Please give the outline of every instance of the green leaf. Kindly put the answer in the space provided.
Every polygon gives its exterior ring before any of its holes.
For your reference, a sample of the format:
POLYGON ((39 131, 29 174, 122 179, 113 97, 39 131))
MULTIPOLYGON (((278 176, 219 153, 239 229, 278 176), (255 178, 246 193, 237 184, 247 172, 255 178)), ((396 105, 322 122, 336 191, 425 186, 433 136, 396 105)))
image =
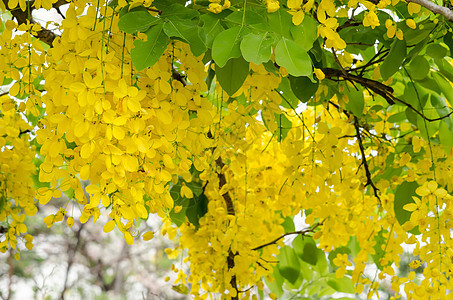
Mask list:
MULTIPOLYGON (((405 38, 407 44, 410 45, 417 45, 430 35, 432 31, 437 25, 432 22, 428 20, 428 21, 421 24, 419 23, 416 25, 422 25, 425 27, 421 30, 415 30, 409 29, 409 27, 404 23, 406 22, 400 22, 397 24, 398 28, 402 30, 404 33, 404 40, 405 38)), ((400 7, 407 7, 406 3, 400 7)))
POLYGON ((310 237, 306 237, 298 236, 293 241, 292 245, 296 253, 301 260, 313 266, 318 265, 321 270, 327 266, 327 264, 324 252, 318 248, 317 249, 316 242, 310 237))
POLYGON ((295 225, 292 217, 287 217, 283 220, 285 221, 281 224, 285 230, 285 233, 292 232, 296 231, 295 230, 295 225))
POLYGON ((317 248, 315 244, 309 243, 305 243, 303 253, 301 259, 306 262, 312 265, 316 265, 318 258, 317 259, 318 251, 319 249, 317 248))
POLYGON ((295 42, 299 44, 301 47, 307 51, 313 47, 313 43, 317 38, 317 24, 315 20, 310 16, 306 15, 303 21, 300 25, 296 26, 292 26, 290 30, 292 36, 295 42))
POLYGON ((453 104, 453 87, 451 83, 443 76, 437 72, 432 72, 433 77, 435 81, 438 85, 448 101, 452 106, 453 104))
POLYGON ((406 58, 405 59, 404 64, 406 64, 411 61, 413 57, 417 56, 430 40, 429 37, 426 37, 425 39, 415 45, 409 52, 406 58))
POLYGON ((277 125, 277 131, 276 129, 275 135, 277 138, 278 142, 280 142, 284 140, 291 129, 292 127, 292 122, 282 113, 280 114, 275 114, 275 118, 277 125))
POLYGON ((169 37, 178 37, 182 39, 187 42, 190 46, 192 52, 195 56, 199 56, 208 50, 207 49, 204 39, 201 35, 199 27, 192 23, 176 19, 171 19, 165 23, 163 28, 165 33, 169 37))
POLYGON ((355 292, 354 285, 352 281, 352 278, 346 276, 342 278, 338 278, 327 280, 327 284, 335 290, 339 292, 346 293, 354 294, 355 292))
POLYGON ((206 214, 208 201, 207 197, 203 194, 202 183, 200 182, 186 182, 180 178, 177 184, 173 185, 170 190, 170 194, 173 199, 176 206, 182 206, 181 212, 175 213, 173 209, 170 213, 170 218, 177 226, 181 226, 186 220, 186 217, 198 230, 199 224, 199 219, 206 214), (183 183, 190 188, 193 193, 194 197, 190 199, 181 196, 180 191, 183 183))
POLYGON ((224 67, 229 59, 234 58, 240 57, 241 55, 240 43, 243 36, 249 32, 248 28, 238 26, 226 30, 218 34, 213 43, 212 50, 212 57, 217 65, 220 67, 224 67))
MULTIPOLYGON (((453 147, 453 116, 449 116, 444 118, 440 121, 439 130, 439 139, 441 144, 448 147, 453 147)), ((440 118, 446 116, 451 112, 444 98, 437 95, 433 93, 429 96, 433 107, 435 107, 440 118)))
POLYGON ((419 94, 418 94, 421 89, 420 85, 418 83, 408 82, 405 87, 403 95, 403 100, 408 103, 410 104, 419 110, 424 106, 424 103, 420 103, 419 99, 418 101, 419 94))
POLYGON ((211 48, 214 40, 218 34, 225 30, 221 24, 220 19, 213 16, 211 15, 205 14, 200 17, 200 18, 203 22, 203 26, 202 27, 205 33, 206 39, 206 43, 207 47, 211 48))
POLYGON ((267 21, 264 16, 261 15, 251 10, 247 9, 246 10, 242 10, 236 11, 232 13, 225 18, 225 22, 226 21, 237 24, 243 26, 249 26, 257 24, 263 24, 263 25, 268 22, 267 21))
POLYGON ((350 111, 356 116, 359 117, 363 116, 364 102, 364 100, 363 91, 359 89, 358 91, 352 88, 351 89, 348 93, 349 102, 347 103, 346 104, 346 108, 350 111))
POLYGON ((137 32, 143 32, 147 30, 151 26, 156 24, 162 20, 157 17, 152 16, 148 11, 133 11, 127 13, 118 20, 118 26, 120 30, 130 34, 133 34, 137 32))
MULTIPOLYGON (((415 190, 420 186, 415 182, 408 182, 404 181, 395 191, 394 204, 394 208, 395 216, 399 224, 402 225, 410 220, 411 212, 407 211, 403 209, 404 205, 411 203, 415 203, 411 196, 417 196, 415 190)), ((417 235, 418 228, 415 228, 409 232, 417 235)))
POLYGON ((178 4, 183 5, 187 2, 184 0, 154 0, 152 4, 153 4, 153 6, 160 10, 166 10, 170 7, 176 3, 180 3, 178 4))
POLYGON ((216 66, 216 76, 219 83, 228 95, 232 96, 235 92, 239 90, 246 78, 249 73, 249 63, 245 61, 242 57, 230 59, 223 67, 216 66))
POLYGON ((280 250, 280 254, 277 256, 278 262, 279 260, 278 267, 279 271, 281 275, 291 283, 294 284, 297 280, 300 274, 300 263, 293 249, 289 247, 284 247, 280 250))
POLYGON ((243 37, 240 47, 243 56, 246 61, 256 63, 254 64, 259 65, 268 61, 269 61, 271 54, 271 47, 274 41, 268 33, 264 32, 265 33, 259 33, 257 34, 251 33, 243 37))
POLYGON ((443 40, 445 44, 449 47, 450 51, 450 57, 453 57, 453 34, 450 32, 446 32, 448 33, 444 35, 443 40))
POLYGON ((435 43, 428 45, 426 49, 426 54, 436 59, 443 59, 447 54, 448 49, 439 44, 433 44, 435 43))
POLYGON ((440 59, 436 59, 435 62, 438 67, 441 74, 446 77, 449 81, 453 82, 453 67, 449 62, 444 59, 438 60, 440 59))
POLYGON ((197 10, 191 9, 181 4, 176 3, 169 6, 163 10, 161 17, 164 18, 172 18, 170 19, 179 18, 187 21, 199 16, 199 12, 197 10))
POLYGON ((286 76, 288 77, 283 77, 280 82, 278 89, 277 89, 282 98, 282 102, 280 104, 281 106, 286 108, 289 109, 296 109, 299 102, 299 100, 293 92, 291 88, 289 78, 287 78, 291 76, 286 76))
POLYGON ((152 27, 145 32, 147 36, 147 41, 143 41, 139 40, 134 41, 134 47, 131 51, 131 56, 133 64, 138 71, 140 71, 155 64, 159 59, 162 55, 167 47, 167 43, 168 39, 163 30, 163 24, 159 24, 152 27))
POLYGON ((402 64, 402 63, 406 56, 406 41, 402 40, 396 39, 393 43, 389 53, 382 64, 380 69, 381 73, 383 79, 386 80, 396 72, 398 71, 402 64))
POLYGON ((408 67, 408 71, 413 79, 416 80, 423 80, 428 75, 430 68, 429 62, 427 60, 424 56, 416 56, 411 62, 408 67))
POLYGON ((398 123, 403 121, 407 119, 406 113, 404 111, 402 112, 401 112, 394 114, 389 117, 388 117, 387 121, 390 123, 398 123))
POLYGON ((282 9, 280 9, 273 13, 267 14, 268 18, 268 20, 271 30, 280 35, 288 39, 292 38, 290 30, 291 27, 293 27, 292 20, 292 16, 286 11, 282 9))
POLYGON ((282 38, 278 43, 275 48, 275 60, 278 65, 286 68, 289 74, 296 76, 308 76, 312 74, 312 66, 310 57, 304 49, 293 41, 286 38, 282 38))
POLYGON ((307 77, 296 77, 289 75, 288 77, 289 79, 291 88, 295 96, 301 101, 305 103, 309 101, 311 98, 316 92, 318 88, 319 84, 318 82, 314 83, 307 77))

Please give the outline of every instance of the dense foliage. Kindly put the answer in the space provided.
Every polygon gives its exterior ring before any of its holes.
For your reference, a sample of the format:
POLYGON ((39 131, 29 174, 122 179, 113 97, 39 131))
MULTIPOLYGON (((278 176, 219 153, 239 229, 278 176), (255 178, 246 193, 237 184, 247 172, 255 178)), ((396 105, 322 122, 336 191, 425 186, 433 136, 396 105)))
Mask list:
POLYGON ((4 12, 0 40, 1 119, 0 188, 1 252, 13 249, 18 259, 23 248, 33 248, 33 237, 26 233, 25 216, 33 216, 39 207, 66 193, 70 201, 43 220, 48 227, 65 220, 69 226, 105 215, 110 220, 102 225, 104 232, 119 230, 129 245, 137 238, 152 239, 155 232, 139 232, 139 223, 155 213, 163 220, 161 234, 175 240, 175 248, 166 252, 171 258, 180 255, 191 268, 186 273, 182 267, 171 266, 178 275, 174 288, 202 300, 220 294, 231 300, 267 295, 272 298, 294 295, 320 298, 334 293, 378 295, 379 283, 386 279, 395 298, 402 295, 410 299, 450 299, 453 246, 450 232, 452 225, 453 105, 453 44, 451 3, 441 1, 357 0, 212 0, 208 1, 132 0, 93 1, 83 0, 2 0, 0 8, 4 12), (61 24, 53 20, 37 21, 36 13, 55 8, 63 18, 61 24), (410 251, 410 272, 398 272, 403 251, 410 251), (306 225, 296 228, 295 215, 306 225), (297 237, 291 242, 284 242, 286 236, 297 237), (86 189, 80 182, 90 180, 86 189))

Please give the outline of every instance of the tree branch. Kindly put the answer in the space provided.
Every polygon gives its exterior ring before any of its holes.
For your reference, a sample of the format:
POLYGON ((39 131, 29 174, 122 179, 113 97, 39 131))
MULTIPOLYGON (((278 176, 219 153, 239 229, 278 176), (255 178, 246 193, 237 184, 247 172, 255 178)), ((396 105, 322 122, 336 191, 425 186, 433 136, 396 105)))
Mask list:
POLYGON ((68 288, 68 283, 69 273, 74 262, 75 258, 75 256, 81 244, 81 233, 86 223, 80 223, 80 225, 75 235, 76 241, 75 245, 72 245, 70 241, 68 243, 68 259, 67 264, 64 281, 63 288, 60 294, 60 300, 64 300, 65 298, 64 294, 68 288))
POLYGON ((400 103, 406 106, 420 116, 420 117, 429 122, 438 121, 448 117, 452 115, 453 111, 443 116, 436 118, 430 118, 426 117, 423 113, 419 111, 413 106, 405 101, 398 98, 393 95, 394 89, 380 82, 370 79, 365 78, 348 73, 344 74, 341 70, 329 68, 324 68, 322 69, 327 79, 336 80, 335 78, 341 78, 358 83, 364 87, 381 96, 391 105, 395 104, 395 101, 400 103))
MULTIPOLYGON (((220 170, 217 174, 219 181, 219 190, 221 190, 223 186, 227 185, 226 177, 222 170, 225 165, 220 157, 215 161, 220 170)), ((228 214, 234 216, 235 214, 234 206, 233 201, 231 197, 227 191, 223 196, 226 206, 228 214)), ((233 253, 231 249, 228 250, 227 265, 229 271, 235 267, 234 258, 237 254, 233 253)), ((233 300, 239 300, 239 291, 237 285, 236 274, 231 277, 230 283, 233 288, 236 289, 236 296, 230 298, 233 300)))
MULTIPOLYGON (((17 21, 18 25, 20 25, 29 22, 32 24, 36 23, 31 16, 32 16, 32 12, 35 8, 33 6, 35 1, 31 1, 23 12, 19 6, 13 7, 9 7, 8 0, 2 0, 6 7, 17 21)), ((52 43, 57 36, 54 32, 48 29, 43 28, 34 34, 33 35, 43 42, 52 47, 52 43)), ((66 0, 59 0, 53 4, 53 8, 58 10, 62 5, 69 4, 66 0)))
POLYGON ((453 11, 446 7, 438 5, 428 0, 406 0, 408 4, 409 3, 415 3, 420 5, 433 12, 434 13, 442 15, 450 21, 453 21, 453 11))
POLYGON ((355 115, 354 118, 354 126, 356 131, 356 135, 361 155, 362 163, 365 169, 365 172, 367 180, 365 187, 369 185, 373 188, 374 193, 375 197, 379 200, 379 203, 381 203, 380 196, 379 198, 378 191, 379 189, 376 187, 372 180, 372 176, 370 171, 369 168, 368 163, 366 159, 363 143, 360 131, 360 127, 359 124, 358 119, 355 115))
POLYGON ((291 232, 286 233, 279 237, 267 243, 251 249, 254 250, 259 250, 265 247, 275 244, 280 240, 289 235, 293 235, 295 234, 304 236, 308 234, 309 233, 314 232, 315 229, 320 226, 324 223, 324 219, 322 222, 318 223, 317 223, 313 226, 302 230, 291 232))

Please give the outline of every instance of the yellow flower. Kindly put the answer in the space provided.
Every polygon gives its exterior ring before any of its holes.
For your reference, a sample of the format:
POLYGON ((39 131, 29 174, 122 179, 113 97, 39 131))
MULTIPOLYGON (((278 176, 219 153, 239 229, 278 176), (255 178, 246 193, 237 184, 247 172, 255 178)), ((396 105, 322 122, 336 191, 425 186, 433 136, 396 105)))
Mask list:
POLYGON ((316 76, 319 80, 323 80, 325 77, 325 75, 321 69, 319 69, 315 68, 314 71, 314 72, 316 76))
POLYGON ((278 1, 274 0, 266 0, 266 4, 268 13, 272 13, 277 11, 280 8, 279 3, 278 1))
POLYGON ((375 27, 380 25, 379 20, 375 12, 373 11, 369 11, 365 13, 365 16, 363 21, 363 25, 367 27, 370 26, 374 29, 375 27))
POLYGON ((208 11, 210 11, 216 14, 222 13, 223 9, 222 5, 221 5, 217 3, 211 3, 210 5, 209 3, 208 11))

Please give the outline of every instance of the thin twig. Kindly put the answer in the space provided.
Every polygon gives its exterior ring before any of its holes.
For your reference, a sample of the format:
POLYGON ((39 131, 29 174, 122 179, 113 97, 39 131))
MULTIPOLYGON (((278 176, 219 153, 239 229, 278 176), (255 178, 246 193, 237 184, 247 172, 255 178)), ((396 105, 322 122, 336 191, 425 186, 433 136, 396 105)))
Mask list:
POLYGON ((286 233, 270 242, 264 244, 254 248, 251 249, 254 250, 259 250, 265 247, 275 244, 280 240, 289 235, 295 235, 293 234, 305 236, 306 235, 309 233, 314 232, 315 229, 320 226, 324 223, 324 219, 322 222, 318 223, 317 223, 313 226, 302 230, 291 232, 286 233))
POLYGON ((366 159, 365 152, 361 135, 360 130, 358 119, 355 115, 354 117, 354 126, 356 131, 356 135, 361 154, 362 164, 364 167, 367 180, 365 187, 369 185, 371 186, 374 192, 375 197, 378 199, 380 204, 382 203, 378 194, 378 189, 373 182, 371 173, 369 169, 368 163, 366 159))

